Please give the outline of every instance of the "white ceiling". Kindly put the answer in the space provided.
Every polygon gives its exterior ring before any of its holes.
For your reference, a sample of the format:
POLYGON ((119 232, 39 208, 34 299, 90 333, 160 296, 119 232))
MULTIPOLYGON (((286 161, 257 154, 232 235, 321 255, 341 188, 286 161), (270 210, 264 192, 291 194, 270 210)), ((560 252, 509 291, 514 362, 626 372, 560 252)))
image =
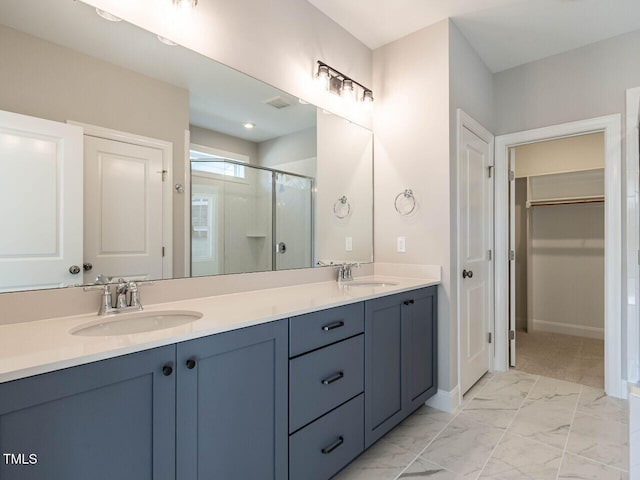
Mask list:
POLYGON ((308 0, 314 5, 371 48, 376 48, 448 17, 452 18, 492 72, 497 72, 628 32, 640 29, 640 1, 636 0, 347 0, 308 0))
POLYGON ((260 142, 314 126, 316 122, 316 108, 311 105, 301 105, 297 99, 271 86, 182 47, 164 45, 152 34, 126 22, 109 22, 99 17, 94 8, 80 2, 68 0, 0 0, 0 25, 4 25, 159 80, 188 90, 190 102, 190 120, 192 124, 255 142, 260 142), (275 97, 285 97, 292 106, 279 110, 264 103, 275 97), (252 122, 257 126, 250 131, 242 126, 246 122, 252 122))

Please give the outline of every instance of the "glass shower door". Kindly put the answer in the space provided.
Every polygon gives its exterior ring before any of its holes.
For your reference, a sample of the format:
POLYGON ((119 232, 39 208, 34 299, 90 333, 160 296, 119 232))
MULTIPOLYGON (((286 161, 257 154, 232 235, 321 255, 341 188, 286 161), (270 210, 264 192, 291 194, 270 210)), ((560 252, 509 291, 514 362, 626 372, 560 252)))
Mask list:
POLYGON ((312 180, 308 178, 274 171, 273 178, 275 195, 274 230, 274 270, 281 270, 311 267, 313 254, 312 231, 313 220, 312 211, 312 180))

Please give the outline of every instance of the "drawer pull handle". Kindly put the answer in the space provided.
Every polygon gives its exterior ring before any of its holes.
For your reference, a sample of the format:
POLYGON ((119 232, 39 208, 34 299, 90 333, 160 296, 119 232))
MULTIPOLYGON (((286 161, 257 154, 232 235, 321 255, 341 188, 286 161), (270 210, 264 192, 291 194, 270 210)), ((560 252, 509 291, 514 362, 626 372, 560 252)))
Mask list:
POLYGON ((407 306, 409 305, 413 305, 415 303, 414 299, 410 299, 412 300, 407 300, 402 303, 405 303, 403 304, 407 306))
POLYGON ((329 331, 338 328, 342 327, 345 325, 344 321, 336 321, 338 322, 331 323, 323 326, 322 329, 324 331, 329 331))
POLYGON ((325 385, 329 385, 343 378, 345 373, 341 371, 337 373, 323 380, 322 379, 322 384, 325 385))
POLYGON ((344 443, 344 438, 345 437, 341 436, 335 442, 321 450, 322 454, 329 454, 340 446, 344 443))
POLYGON ((171 376, 173 372, 173 367, 171 363, 167 363, 169 364, 165 364, 162 368, 162 372, 164 376, 171 376))

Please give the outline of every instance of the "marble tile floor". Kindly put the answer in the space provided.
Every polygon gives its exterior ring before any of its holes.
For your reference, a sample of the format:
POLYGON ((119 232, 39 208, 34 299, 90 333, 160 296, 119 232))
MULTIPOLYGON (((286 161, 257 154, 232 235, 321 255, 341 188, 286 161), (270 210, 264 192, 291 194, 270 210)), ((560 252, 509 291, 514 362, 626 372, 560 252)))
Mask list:
POLYGON ((516 369, 533 374, 541 375, 599 388, 604 388, 604 341, 596 339, 539 331, 527 332, 517 330, 516 335, 516 369))
POLYGON ((340 480, 397 480, 401 479, 456 480, 489 479, 510 480, 533 479, 537 480, 586 479, 591 480, 628 479, 628 407, 626 401, 605 396, 602 390, 548 377, 512 370, 505 373, 487 374, 465 395, 462 406, 452 414, 424 406, 385 436, 334 478, 340 480))

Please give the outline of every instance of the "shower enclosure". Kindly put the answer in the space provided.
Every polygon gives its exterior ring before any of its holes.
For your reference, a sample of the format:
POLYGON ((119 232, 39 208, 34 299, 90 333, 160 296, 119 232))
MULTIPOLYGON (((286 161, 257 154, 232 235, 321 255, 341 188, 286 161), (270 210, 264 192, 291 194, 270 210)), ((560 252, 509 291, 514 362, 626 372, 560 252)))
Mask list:
POLYGON ((313 178, 229 160, 217 159, 210 155, 191 151, 191 272, 194 277, 230 273, 240 273, 313 267, 313 178))

